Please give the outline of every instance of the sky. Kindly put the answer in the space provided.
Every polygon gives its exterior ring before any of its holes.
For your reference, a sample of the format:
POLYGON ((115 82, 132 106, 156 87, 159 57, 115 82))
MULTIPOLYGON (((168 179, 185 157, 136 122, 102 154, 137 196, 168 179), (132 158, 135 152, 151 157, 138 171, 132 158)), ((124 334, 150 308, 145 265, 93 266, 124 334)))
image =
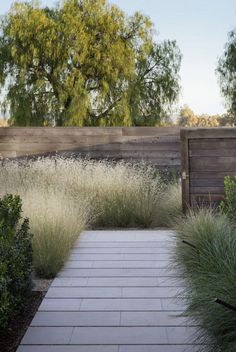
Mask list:
MULTIPOLYGON (((224 100, 221 95, 215 72, 217 65, 218 58, 222 55, 228 36, 228 32, 236 27, 236 4, 235 0, 110 0, 110 2, 115 3, 128 14, 132 14, 136 11, 140 11, 151 18, 156 30, 156 40, 161 41, 167 39, 176 40, 183 56, 181 71, 180 73, 182 90, 179 102, 180 106, 187 104, 195 113, 200 114, 206 113, 211 114, 223 113, 225 111, 224 100)), ((0 15, 5 14, 9 9, 13 1, 11 0, 0 0, 0 15)), ((41 3, 48 6, 55 4, 55 0, 42 0, 41 3)))

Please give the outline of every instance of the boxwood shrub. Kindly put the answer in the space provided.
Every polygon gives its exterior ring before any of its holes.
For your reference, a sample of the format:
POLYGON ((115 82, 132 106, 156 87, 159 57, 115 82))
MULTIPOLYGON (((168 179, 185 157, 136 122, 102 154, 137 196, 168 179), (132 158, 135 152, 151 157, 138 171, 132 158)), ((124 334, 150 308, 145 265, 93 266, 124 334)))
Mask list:
POLYGON ((10 317, 21 309, 24 303, 25 298, 31 289, 31 279, 32 257, 31 235, 29 231, 29 223, 28 219, 21 219, 22 206, 20 197, 7 194, 1 199, 0 197, 0 329, 5 328, 10 317))

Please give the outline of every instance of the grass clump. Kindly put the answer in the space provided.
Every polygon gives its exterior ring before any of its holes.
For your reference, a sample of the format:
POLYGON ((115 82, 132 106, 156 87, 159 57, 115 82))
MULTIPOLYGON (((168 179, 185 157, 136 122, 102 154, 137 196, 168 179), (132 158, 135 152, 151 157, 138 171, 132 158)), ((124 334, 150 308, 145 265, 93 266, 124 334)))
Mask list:
POLYGON ((173 262, 185 284, 186 289, 185 294, 187 306, 185 315, 200 325, 199 334, 196 339, 204 343, 203 350, 210 352, 231 352, 235 351, 236 341, 236 312, 216 303, 215 300, 217 298, 235 307, 236 307, 236 231, 235 227, 224 214, 207 209, 201 209, 195 213, 191 211, 187 217, 183 219, 176 225, 177 243, 173 258, 173 262))
POLYGON ((24 193, 24 213, 29 214, 31 230, 35 235, 33 241, 34 265, 35 270, 39 277, 50 278, 54 277, 61 268, 68 257, 69 252, 75 241, 86 225, 88 216, 85 202, 71 200, 62 193, 56 192, 46 192, 42 190, 35 189, 33 193, 32 191, 24 193))
POLYGON ((167 184, 164 189, 162 193, 161 198, 159 205, 159 221, 162 221, 161 225, 167 227, 173 227, 176 222, 179 218, 183 216, 182 209, 182 192, 180 183, 176 182, 172 182, 174 183, 167 184))
POLYGON ((54 161, 46 161, 41 161, 21 166, 14 162, 6 164, 0 171, 0 194, 11 193, 21 195, 23 206, 23 213, 28 215, 30 223, 30 227, 34 235, 32 244, 33 246, 33 257, 34 269, 39 276, 45 278, 53 278, 61 268, 66 260, 75 241, 86 227, 89 221, 90 212, 86 199, 78 197, 74 199, 67 191, 66 185, 62 182, 59 182, 59 177, 56 177, 57 173, 54 161), (54 170, 52 173, 52 164, 54 164, 54 170))
POLYGON ((111 228, 118 227, 122 228, 133 227, 139 227, 148 228, 158 226, 160 220, 158 216, 159 212, 159 202, 161 194, 164 188, 160 177, 153 168, 140 165, 135 165, 120 163, 114 165, 104 162, 98 162, 96 163, 90 163, 85 166, 81 175, 81 182, 75 185, 77 194, 84 193, 85 188, 91 199, 93 197, 92 208, 94 216, 93 227, 106 227, 111 228))
POLYGON ((139 227, 152 228, 168 224, 166 212, 172 217, 179 213, 181 208, 179 187, 174 186, 168 187, 155 169, 143 164, 132 164, 121 162, 116 164, 105 161, 95 161, 56 157, 58 158, 44 158, 20 164, 15 162, 7 162, 0 170, 0 195, 7 193, 19 194, 22 199, 24 212, 30 218, 30 226, 34 234, 33 244, 34 264, 36 270, 39 275, 45 277, 53 277, 60 269, 67 257, 71 247, 81 231, 89 226, 95 228, 139 227))

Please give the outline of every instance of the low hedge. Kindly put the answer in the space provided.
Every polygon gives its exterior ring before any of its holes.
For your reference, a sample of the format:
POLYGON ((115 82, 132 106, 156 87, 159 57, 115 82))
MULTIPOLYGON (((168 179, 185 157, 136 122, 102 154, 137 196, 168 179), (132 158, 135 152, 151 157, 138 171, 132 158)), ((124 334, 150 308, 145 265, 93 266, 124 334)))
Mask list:
POLYGON ((236 348, 236 229, 234 224, 230 222, 226 215, 209 210, 202 209, 195 213, 191 213, 185 218, 179 221, 176 227, 177 244, 174 252, 173 262, 180 276, 184 281, 186 289, 184 295, 186 302, 187 308, 184 314, 200 327, 198 336, 196 336, 196 340, 204 345, 200 350, 211 352, 235 352, 236 348))
POLYGON ((31 235, 29 232, 29 224, 28 219, 21 219, 22 206, 20 196, 5 195, 0 201, 0 328, 5 328, 10 317, 21 309, 25 298, 31 289, 31 279, 32 257, 31 235))

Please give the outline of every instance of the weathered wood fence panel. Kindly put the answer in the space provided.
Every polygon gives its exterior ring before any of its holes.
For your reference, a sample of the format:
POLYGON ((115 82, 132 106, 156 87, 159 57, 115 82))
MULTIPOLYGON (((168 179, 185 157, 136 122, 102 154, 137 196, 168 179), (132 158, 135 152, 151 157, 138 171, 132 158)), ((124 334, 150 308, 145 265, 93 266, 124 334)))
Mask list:
POLYGON ((46 155, 55 153, 69 155, 72 153, 84 157, 89 157, 95 159, 105 159, 135 161, 139 161, 143 160, 151 163, 157 167, 180 170, 180 139, 179 135, 180 129, 176 127, 157 128, 141 127, 124 128, 120 127, 108 128, 78 128, 74 127, 42 128, 20 128, 10 127, 8 128, 0 128, 0 158, 7 158, 22 157, 36 155, 46 155))
POLYGON ((198 205, 211 204, 213 205, 218 203, 224 198, 224 177, 228 175, 232 176, 236 175, 236 128, 195 128, 190 129, 181 129, 182 168, 183 204, 185 211, 187 207, 194 207, 198 205))

